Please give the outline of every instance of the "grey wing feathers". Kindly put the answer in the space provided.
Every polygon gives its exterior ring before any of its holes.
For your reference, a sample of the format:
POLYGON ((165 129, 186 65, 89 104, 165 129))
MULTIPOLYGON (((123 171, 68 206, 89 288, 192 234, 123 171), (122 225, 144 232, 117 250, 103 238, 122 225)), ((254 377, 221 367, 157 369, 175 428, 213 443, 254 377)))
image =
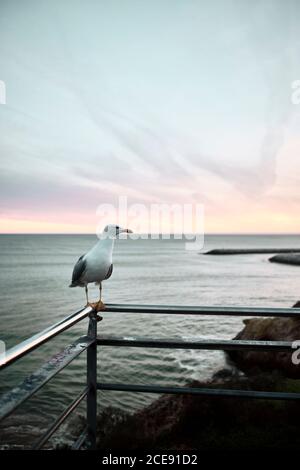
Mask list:
POLYGON ((106 280, 112 275, 113 269, 113 264, 111 264, 109 269, 104 280, 106 280))
POLYGON ((78 260, 75 265, 73 271, 72 277, 72 281, 69 287, 73 287, 82 285, 81 280, 82 275, 83 275, 86 268, 86 260, 84 260, 84 256, 86 255, 82 255, 78 260))

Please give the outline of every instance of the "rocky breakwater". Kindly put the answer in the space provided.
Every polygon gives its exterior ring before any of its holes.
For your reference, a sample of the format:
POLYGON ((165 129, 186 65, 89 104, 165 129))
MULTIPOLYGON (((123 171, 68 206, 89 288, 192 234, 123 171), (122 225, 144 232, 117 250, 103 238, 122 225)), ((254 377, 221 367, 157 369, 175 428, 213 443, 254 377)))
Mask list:
MULTIPOLYGON (((228 351, 227 356, 230 363, 248 375, 256 374, 259 370, 268 371, 278 371, 286 377, 300 379, 300 365, 294 364, 292 360, 292 355, 296 350, 291 348, 291 352, 280 352, 268 351, 264 352, 256 351, 228 351)), ((300 318, 254 318, 244 320, 244 329, 233 339, 240 340, 277 341, 286 341, 291 342, 300 340, 300 318)), ((294 308, 300 308, 300 301, 294 305, 294 308)))
POLYGON ((277 254, 269 259, 270 262, 277 263, 293 265, 295 265, 299 266, 300 264, 300 253, 293 253, 285 254, 279 253, 281 254, 277 254))

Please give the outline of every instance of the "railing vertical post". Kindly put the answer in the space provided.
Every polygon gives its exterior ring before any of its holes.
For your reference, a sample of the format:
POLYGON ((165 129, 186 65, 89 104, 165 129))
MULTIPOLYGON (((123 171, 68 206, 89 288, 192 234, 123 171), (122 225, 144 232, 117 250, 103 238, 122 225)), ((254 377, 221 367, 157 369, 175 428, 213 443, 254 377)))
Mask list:
POLYGON ((97 334, 97 316, 96 312, 92 312, 90 315, 88 331, 88 336, 94 339, 94 342, 88 347, 87 352, 87 385, 88 389, 87 398, 87 430, 88 444, 90 449, 96 449, 96 438, 97 416, 97 340, 96 342, 97 334))

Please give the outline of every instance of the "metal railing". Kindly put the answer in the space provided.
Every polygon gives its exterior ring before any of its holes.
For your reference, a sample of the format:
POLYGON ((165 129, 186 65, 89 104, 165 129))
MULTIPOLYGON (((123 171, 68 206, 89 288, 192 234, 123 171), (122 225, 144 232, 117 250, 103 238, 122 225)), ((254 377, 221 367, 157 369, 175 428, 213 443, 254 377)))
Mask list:
MULTIPOLYGON (((215 397, 230 397, 283 400, 300 400, 300 393, 205 388, 187 387, 170 387, 153 385, 114 383, 97 383, 97 347, 115 347, 191 349, 214 350, 248 350, 286 352, 292 352, 292 343, 285 341, 205 340, 192 339, 188 340, 139 337, 97 336, 97 323, 101 319, 91 307, 86 307, 8 350, 0 365, 0 369, 4 369, 61 333, 89 316, 89 322, 87 335, 80 338, 50 359, 36 371, 25 379, 22 384, 0 397, 0 420, 6 418, 19 406, 27 400, 83 352, 87 350, 86 386, 34 445, 34 449, 41 449, 61 425, 85 398, 86 400, 86 428, 73 445, 72 449, 80 449, 84 443, 90 449, 96 449, 97 427, 97 390, 109 390, 130 392, 205 395, 215 397)), ((214 307, 135 305, 128 305, 110 304, 106 306, 105 312, 123 314, 129 313, 146 314, 233 316, 251 317, 255 316, 264 317, 295 317, 300 318, 300 308, 292 308, 214 307)))

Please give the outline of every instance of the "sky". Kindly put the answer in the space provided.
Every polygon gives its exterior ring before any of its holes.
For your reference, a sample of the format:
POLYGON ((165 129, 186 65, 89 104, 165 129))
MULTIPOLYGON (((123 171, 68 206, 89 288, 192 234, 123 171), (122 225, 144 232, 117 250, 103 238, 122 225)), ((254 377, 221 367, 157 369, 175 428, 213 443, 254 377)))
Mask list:
POLYGON ((129 206, 135 204, 194 204, 204 205, 206 233, 300 233, 300 105, 292 102, 292 84, 300 78, 300 2, 296 0, 213 0, 207 1, 175 0, 45 1, 0 0, 0 79, 6 86, 6 104, 0 104, 0 233, 94 233, 100 222, 98 207, 106 203, 117 207, 119 197, 127 197, 129 206))

